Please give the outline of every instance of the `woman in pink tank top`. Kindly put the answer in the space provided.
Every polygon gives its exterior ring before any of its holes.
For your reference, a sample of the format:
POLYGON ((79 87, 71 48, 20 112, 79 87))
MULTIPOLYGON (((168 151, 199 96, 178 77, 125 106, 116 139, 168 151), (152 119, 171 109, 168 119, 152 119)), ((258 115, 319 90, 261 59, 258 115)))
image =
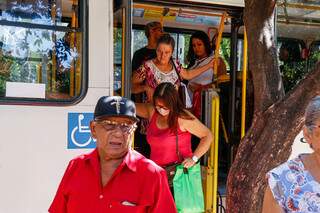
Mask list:
POLYGON ((178 96, 178 93, 174 86, 170 83, 161 83, 156 88, 153 95, 153 104, 136 103, 137 114, 141 117, 149 119, 150 123, 147 129, 147 140, 151 148, 151 154, 150 159, 157 163, 158 165, 163 166, 169 165, 173 163, 181 162, 186 168, 193 166, 203 154, 207 152, 213 139, 213 137, 210 130, 204 125, 193 115, 185 109, 178 96), (201 139, 198 146, 192 154, 191 146, 191 133, 201 139), (178 149, 181 156, 178 156, 176 145, 176 141, 178 138, 178 149))

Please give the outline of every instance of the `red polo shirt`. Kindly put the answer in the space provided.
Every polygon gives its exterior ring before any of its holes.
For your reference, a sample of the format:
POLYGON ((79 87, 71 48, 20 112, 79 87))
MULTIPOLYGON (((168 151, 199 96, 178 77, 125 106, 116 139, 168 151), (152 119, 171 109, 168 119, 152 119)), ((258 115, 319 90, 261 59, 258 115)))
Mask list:
POLYGON ((102 185, 100 171, 100 166, 97 149, 87 155, 83 155, 71 161, 68 166, 59 187, 53 202, 50 207, 49 213, 93 213, 117 212, 115 213, 148 212, 154 213, 158 212, 175 213, 176 211, 175 205, 167 183, 167 179, 165 171, 150 160, 147 159, 135 151, 129 151, 122 162, 115 171, 113 175, 104 188, 102 185))

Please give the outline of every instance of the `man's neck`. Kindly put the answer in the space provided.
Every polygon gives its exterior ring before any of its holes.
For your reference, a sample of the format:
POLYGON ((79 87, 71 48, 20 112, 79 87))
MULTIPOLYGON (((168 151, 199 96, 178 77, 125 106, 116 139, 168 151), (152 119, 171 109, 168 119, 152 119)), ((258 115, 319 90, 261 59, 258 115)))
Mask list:
POLYGON ((156 49, 157 42, 150 38, 148 41, 148 45, 146 47, 149 49, 156 49))
POLYGON ((114 159, 102 159, 100 160, 100 164, 101 172, 100 170, 101 175, 102 187, 106 186, 115 171, 121 163, 123 160, 123 156, 122 158, 114 159))

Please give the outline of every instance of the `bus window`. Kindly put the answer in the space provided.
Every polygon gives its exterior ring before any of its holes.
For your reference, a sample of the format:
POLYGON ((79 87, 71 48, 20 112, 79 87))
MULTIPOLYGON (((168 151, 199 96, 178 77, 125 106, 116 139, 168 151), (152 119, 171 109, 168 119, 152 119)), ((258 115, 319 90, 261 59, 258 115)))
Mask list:
POLYGON ((131 16, 131 1, 117 0, 118 1, 113 0, 113 14, 114 20, 113 27, 114 59, 113 82, 113 94, 116 95, 130 97, 131 72, 131 39, 132 35, 131 28, 132 30, 131 23, 131 18, 127 18, 131 16))
POLYGON ((38 0, 34 2, 26 1, 17 1, 9 0, 0 4, 1 11, 0 34, 0 101, 5 102, 9 100, 15 102, 53 102, 66 103, 70 104, 79 99, 86 89, 83 65, 84 58, 83 49, 83 43, 84 39, 83 32, 84 28, 80 14, 84 11, 84 4, 79 4, 79 0, 69 1, 50 1, 38 0))
POLYGON ((278 38, 277 46, 279 61, 279 66, 283 81, 284 87, 284 88, 286 92, 290 90, 297 84, 299 80, 303 78, 307 71, 307 61, 302 59, 301 56, 301 52, 304 46, 304 42, 301 40, 289 38, 278 38))
POLYGON ((138 50, 142 48, 147 45, 148 42, 146 37, 145 34, 144 30, 133 29, 133 38, 132 47, 133 45, 132 50, 132 55, 138 50))
POLYGON ((310 46, 310 53, 308 59, 308 69, 310 70, 314 69, 315 66, 318 61, 320 61, 320 41, 315 41, 317 42, 313 42, 310 46))
POLYGON ((114 86, 113 84, 114 94, 116 95, 120 95, 121 93, 121 78, 122 71, 121 73, 122 67, 121 68, 122 60, 122 28, 118 26, 117 25, 114 29, 113 33, 114 35, 114 80, 113 78, 114 86))
MULTIPOLYGON (((164 31, 168 33, 174 38, 175 42, 175 49, 173 54, 173 58, 175 58, 179 59, 179 61, 183 66, 187 66, 187 64, 185 60, 186 56, 189 46, 189 42, 191 35, 192 34, 190 34, 171 32, 171 29, 165 27, 164 31)), ((134 52, 147 45, 147 39, 145 35, 144 30, 140 29, 133 29, 132 33, 133 37, 132 48, 132 56, 134 52)), ((138 27, 141 28, 141 26, 138 27)))

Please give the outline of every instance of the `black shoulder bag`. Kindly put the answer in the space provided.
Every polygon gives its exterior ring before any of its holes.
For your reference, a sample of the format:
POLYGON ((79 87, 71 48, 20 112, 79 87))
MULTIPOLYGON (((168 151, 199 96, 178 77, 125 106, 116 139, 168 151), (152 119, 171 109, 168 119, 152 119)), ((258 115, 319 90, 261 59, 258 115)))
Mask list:
POLYGON ((177 68, 172 58, 170 59, 173 66, 176 72, 178 77, 180 80, 180 84, 178 90, 179 97, 184 106, 186 107, 186 93, 185 89, 186 89, 181 83, 180 75, 179 74, 177 70, 177 68))

